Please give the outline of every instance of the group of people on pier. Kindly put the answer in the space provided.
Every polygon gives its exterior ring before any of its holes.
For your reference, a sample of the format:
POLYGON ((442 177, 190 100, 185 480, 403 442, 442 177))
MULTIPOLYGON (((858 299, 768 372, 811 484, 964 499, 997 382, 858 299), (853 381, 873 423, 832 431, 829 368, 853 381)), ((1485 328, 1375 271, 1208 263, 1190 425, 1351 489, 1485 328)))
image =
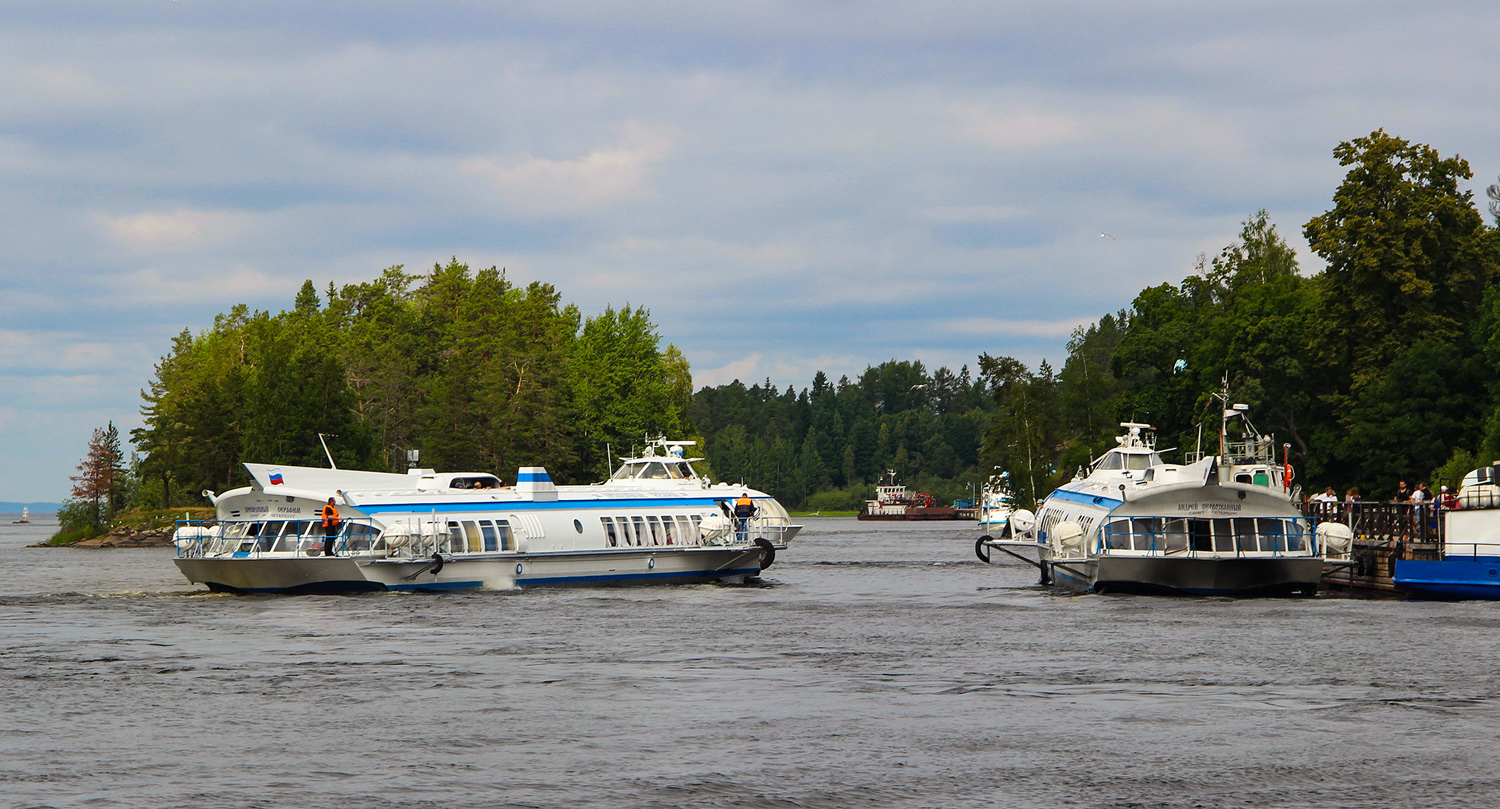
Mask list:
MULTIPOLYGON (((1457 495, 1447 485, 1441 485, 1436 496, 1432 493, 1428 483, 1424 481, 1418 483, 1414 490, 1410 488, 1404 479, 1398 482, 1394 497, 1388 502, 1410 504, 1418 509, 1427 505, 1435 506, 1439 510, 1461 508, 1457 495)), ((1362 502, 1360 490, 1356 487, 1349 487, 1341 501, 1334 487, 1328 486, 1322 493, 1304 498, 1304 502, 1319 503, 1342 503, 1347 505, 1362 502)))

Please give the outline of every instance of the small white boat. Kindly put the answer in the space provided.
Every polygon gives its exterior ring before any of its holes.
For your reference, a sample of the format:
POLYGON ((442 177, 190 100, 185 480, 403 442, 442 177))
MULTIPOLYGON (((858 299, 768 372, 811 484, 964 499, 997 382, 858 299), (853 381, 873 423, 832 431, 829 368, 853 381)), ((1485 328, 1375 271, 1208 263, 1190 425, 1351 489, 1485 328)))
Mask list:
POLYGON ((991 477, 985 484, 981 491, 977 526, 981 532, 999 534, 1005 529, 1014 510, 1014 501, 1008 488, 1008 474, 1000 473, 991 477))
POLYGON ((799 531, 773 496, 741 486, 714 484, 698 475, 681 450, 693 443, 656 440, 639 457, 625 459, 608 482, 556 487, 543 467, 522 467, 513 489, 489 473, 441 473, 415 468, 404 474, 246 464, 252 485, 212 496, 218 519, 214 525, 185 525, 176 531, 177 565, 190 581, 207 585, 211 590, 241 593, 493 589, 554 585, 738 582, 760 574, 799 531), (331 496, 342 520, 330 543, 320 522, 320 511, 331 496), (752 517, 736 520, 731 504, 744 493, 755 503, 752 517))
POLYGON ((23 507, 21 518, 13 523, 16 524, 30 524, 29 515, 29 507, 23 507))
POLYGON ((1183 465, 1167 464, 1155 448, 1149 424, 1123 423, 1126 434, 1117 438, 1118 445, 1094 461, 1087 472, 1049 494, 1035 517, 1025 510, 1014 513, 1006 537, 976 543, 976 553, 987 562, 990 550, 1001 550, 1039 567, 1043 583, 1071 591, 1241 596, 1315 594, 1324 568, 1309 521, 1295 507, 1285 463, 1275 463, 1273 439, 1255 432, 1242 405, 1226 406, 1221 426, 1220 451, 1183 465), (1247 435, 1237 442, 1226 439, 1229 421, 1242 418, 1247 435))

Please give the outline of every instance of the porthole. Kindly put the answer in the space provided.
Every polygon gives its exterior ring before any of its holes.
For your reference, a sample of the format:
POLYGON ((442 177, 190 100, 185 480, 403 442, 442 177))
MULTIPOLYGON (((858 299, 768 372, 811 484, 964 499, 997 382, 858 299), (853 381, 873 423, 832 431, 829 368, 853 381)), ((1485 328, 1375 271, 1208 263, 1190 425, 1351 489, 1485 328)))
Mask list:
POLYGON ((519 563, 516 566, 516 572, 519 576, 523 571, 523 564, 519 563))
POLYGON ((648 560, 648 569, 654 569, 655 566, 655 562, 654 558, 648 560))
POLYGON ((1493 576, 1500 575, 1500 572, 1495 569, 1488 570, 1488 575, 1493 576))
POLYGON ((583 532, 583 527, 581 521, 577 519, 573 520, 573 524, 577 533, 582 534, 583 532))

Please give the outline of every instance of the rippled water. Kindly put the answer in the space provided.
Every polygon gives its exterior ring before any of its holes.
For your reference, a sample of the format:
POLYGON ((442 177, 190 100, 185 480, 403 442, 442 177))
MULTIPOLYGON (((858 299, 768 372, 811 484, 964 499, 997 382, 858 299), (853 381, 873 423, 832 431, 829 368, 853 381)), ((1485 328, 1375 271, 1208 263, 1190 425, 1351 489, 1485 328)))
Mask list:
POLYGON ((179 578, 168 550, 54 550, 23 547, 47 534, 47 526, 12 526, 0 524, 0 802, 8 806, 617 807, 1291 807, 1494 806, 1500 760, 1500 606, 1322 598, 1293 601, 1182 600, 1128 596, 1058 596, 1036 587, 1030 568, 979 565, 967 524, 909 526, 817 518, 757 586, 283 597, 208 595, 179 578))

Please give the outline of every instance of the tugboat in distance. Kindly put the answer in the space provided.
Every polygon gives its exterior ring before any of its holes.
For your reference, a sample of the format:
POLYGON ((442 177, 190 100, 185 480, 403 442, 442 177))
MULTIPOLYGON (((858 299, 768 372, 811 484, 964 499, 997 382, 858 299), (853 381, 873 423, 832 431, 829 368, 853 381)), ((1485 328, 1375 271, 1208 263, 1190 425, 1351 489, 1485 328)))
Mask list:
POLYGON ((952 507, 939 505, 930 493, 913 493, 906 486, 894 484, 895 472, 889 469, 886 473, 891 482, 876 486, 876 499, 867 501, 857 520, 864 521, 875 520, 884 521, 907 520, 955 520, 960 518, 958 510, 952 507))

